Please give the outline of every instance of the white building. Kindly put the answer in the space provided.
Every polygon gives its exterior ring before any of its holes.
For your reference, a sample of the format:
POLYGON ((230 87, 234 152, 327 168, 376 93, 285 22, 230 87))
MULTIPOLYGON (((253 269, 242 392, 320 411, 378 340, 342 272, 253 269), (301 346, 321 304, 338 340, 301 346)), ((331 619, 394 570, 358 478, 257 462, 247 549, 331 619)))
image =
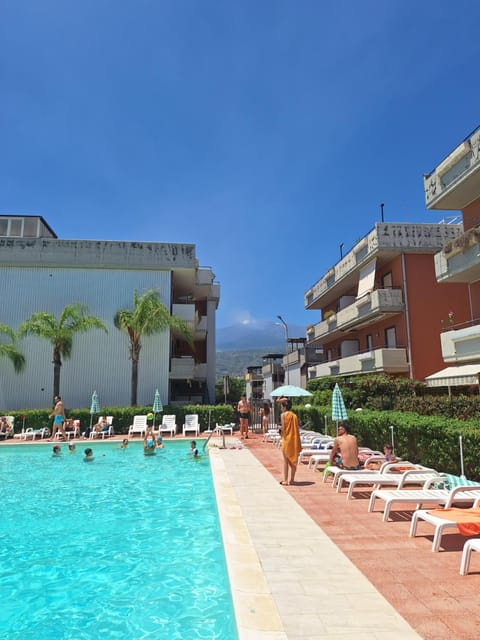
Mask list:
MULTIPOLYGON (((163 403, 215 402, 215 316, 219 301, 220 289, 210 268, 198 267, 194 244, 68 240, 59 239, 43 218, 35 216, 0 216, 0 298, 2 305, 0 321, 15 329, 34 312, 43 311, 58 315, 65 306, 77 302, 87 305, 89 314, 100 318, 108 328, 108 335, 97 329, 74 337, 72 357, 62 362, 60 391, 67 408, 89 407, 92 391, 97 390, 101 406, 128 406, 130 398, 131 362, 128 358, 128 338, 113 326, 113 318, 118 309, 131 308, 135 289, 141 294, 150 289, 157 289, 163 302, 170 311, 188 322, 194 337, 194 349, 190 348, 181 338, 168 332, 144 338, 139 365, 138 404, 152 405, 155 389, 159 390, 163 403)), ((0 362, 0 411, 51 406, 53 387, 52 347, 47 341, 29 336, 18 343, 27 360, 25 372, 15 375, 11 363, 4 359, 0 362)))

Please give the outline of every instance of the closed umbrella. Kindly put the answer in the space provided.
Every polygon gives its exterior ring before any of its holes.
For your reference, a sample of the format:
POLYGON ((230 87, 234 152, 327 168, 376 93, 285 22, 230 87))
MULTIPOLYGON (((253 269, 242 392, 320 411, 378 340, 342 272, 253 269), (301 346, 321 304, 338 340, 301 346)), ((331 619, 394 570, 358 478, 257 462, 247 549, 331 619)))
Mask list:
POLYGON ((153 427, 155 427, 155 417, 156 413, 161 412, 163 411, 163 407, 158 389, 156 389, 154 397, 153 407, 152 407, 154 415, 153 423, 153 427))
POLYGON ((336 383, 333 391, 332 398, 332 420, 337 423, 337 430, 339 421, 348 420, 348 416, 341 391, 337 383, 336 383))
POLYGON ((90 422, 90 428, 92 427, 93 415, 95 414, 99 414, 100 410, 99 402, 97 393, 95 390, 92 395, 91 402, 90 413, 91 417, 90 422))

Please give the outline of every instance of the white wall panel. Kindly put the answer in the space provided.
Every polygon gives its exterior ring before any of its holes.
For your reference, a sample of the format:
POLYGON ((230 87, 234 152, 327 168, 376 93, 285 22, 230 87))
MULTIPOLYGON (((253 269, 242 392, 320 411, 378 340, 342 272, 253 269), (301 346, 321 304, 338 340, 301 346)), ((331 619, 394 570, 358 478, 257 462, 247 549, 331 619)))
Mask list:
MULTIPOLYGON (((97 390, 101 406, 112 405, 127 406, 130 399, 131 362, 128 357, 128 338, 113 326, 113 316, 120 308, 131 308, 134 289, 142 293, 151 288, 157 288, 165 305, 170 308, 170 271, 58 268, 0 267, 0 320, 15 329, 34 312, 45 311, 58 315, 66 305, 77 302, 87 305, 89 313, 102 319, 108 329, 108 335, 98 329, 75 336, 71 359, 64 361, 61 373, 61 394, 67 408, 89 407, 92 391, 97 390)), ((26 371, 16 375, 10 362, 5 359, 0 359, 0 411, 51 406, 53 383, 52 349, 47 342, 33 337, 29 337, 18 343, 27 359, 26 371)), ((138 404, 153 404, 154 390, 158 388, 164 405, 168 400, 169 358, 169 332, 144 338, 139 367, 138 404)))

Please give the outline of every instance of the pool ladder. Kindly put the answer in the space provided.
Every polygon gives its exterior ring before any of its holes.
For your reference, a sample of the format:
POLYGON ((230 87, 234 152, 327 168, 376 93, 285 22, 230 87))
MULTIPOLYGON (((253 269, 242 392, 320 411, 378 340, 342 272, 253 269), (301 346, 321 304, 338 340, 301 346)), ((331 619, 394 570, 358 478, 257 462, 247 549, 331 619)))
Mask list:
POLYGON ((223 428, 218 426, 217 427, 211 431, 211 432, 208 437, 203 446, 203 451, 205 452, 207 446, 211 438, 215 432, 221 432, 222 437, 223 441, 223 446, 224 450, 226 448, 225 439, 225 433, 223 428))

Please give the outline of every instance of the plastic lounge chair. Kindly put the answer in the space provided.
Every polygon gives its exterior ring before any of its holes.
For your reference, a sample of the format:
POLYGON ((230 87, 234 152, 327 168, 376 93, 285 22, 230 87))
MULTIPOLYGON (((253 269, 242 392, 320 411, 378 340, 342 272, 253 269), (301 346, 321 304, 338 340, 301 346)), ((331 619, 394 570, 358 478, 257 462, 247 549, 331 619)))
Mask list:
POLYGON ((371 494, 368 511, 370 512, 374 511, 375 501, 379 499, 385 502, 383 517, 384 522, 388 521, 391 506, 395 503, 407 504, 416 503, 416 509, 420 509, 423 504, 443 505, 449 507, 456 503, 468 504, 473 502, 480 497, 480 484, 469 486, 458 486, 450 490, 446 489, 433 489, 429 488, 434 482, 438 482, 438 477, 431 477, 426 480, 422 489, 416 490, 389 490, 375 489, 371 494))
POLYGON ((471 539, 466 541, 464 545, 461 559, 460 570, 460 575, 464 575, 468 574, 470 562, 471 554, 472 551, 480 552, 480 539, 471 539))
POLYGON ((200 432, 200 426, 198 420, 198 414, 186 414, 185 417, 185 421, 183 425, 182 430, 183 436, 192 431, 197 437, 200 432))
POLYGON ((323 455, 328 454, 328 460, 330 455, 330 451, 333 447, 333 439, 328 437, 317 437, 310 443, 304 448, 300 451, 297 464, 300 465, 304 461, 306 457, 309 457, 313 455, 323 455))
MULTIPOLYGON (((450 528, 456 528, 458 523, 454 520, 442 517, 442 511, 449 508, 446 503, 443 509, 429 510, 419 509, 414 512, 412 518, 409 534, 410 537, 415 537, 419 520, 427 522, 435 527, 432 545, 432 552, 436 552, 439 551, 442 536, 445 529, 450 528)), ((472 508, 476 510, 476 514, 478 517, 478 508, 480 505, 480 498, 476 499, 472 508)), ((471 509, 461 509, 461 516, 467 516, 471 509)))
POLYGON ((141 436, 145 435, 148 424, 147 423, 147 415, 136 415, 133 419, 133 424, 129 428, 128 432, 128 436, 140 435, 141 436))
POLYGON ((400 490, 407 485, 423 485, 424 482, 433 475, 438 479, 441 475, 437 471, 418 465, 401 461, 403 462, 388 463, 381 472, 361 475, 354 471, 347 474, 343 474, 339 477, 337 487, 337 492, 340 492, 344 483, 349 485, 347 499, 351 499, 355 488, 359 485, 364 485, 372 486, 376 489, 382 486, 390 486, 400 490), (402 472, 396 472, 398 468, 402 472))
POLYGON ((173 438, 176 434, 177 427, 176 422, 176 415, 163 415, 162 422, 159 426, 158 432, 159 434, 168 433, 173 438))
MULTIPOLYGON (((373 454, 367 458, 364 463, 365 466, 371 462, 376 462, 381 463, 380 468, 376 470, 365 468, 360 469, 357 471, 353 471, 344 469, 335 465, 326 467, 323 472, 323 482, 326 482, 329 476, 333 476, 332 487, 336 487, 339 479, 343 474, 364 474, 381 473, 384 467, 390 463, 386 463, 384 454, 371 453, 373 454)), ((316 460, 317 456, 312 456, 309 463, 313 465, 315 471, 319 464, 316 460)))

